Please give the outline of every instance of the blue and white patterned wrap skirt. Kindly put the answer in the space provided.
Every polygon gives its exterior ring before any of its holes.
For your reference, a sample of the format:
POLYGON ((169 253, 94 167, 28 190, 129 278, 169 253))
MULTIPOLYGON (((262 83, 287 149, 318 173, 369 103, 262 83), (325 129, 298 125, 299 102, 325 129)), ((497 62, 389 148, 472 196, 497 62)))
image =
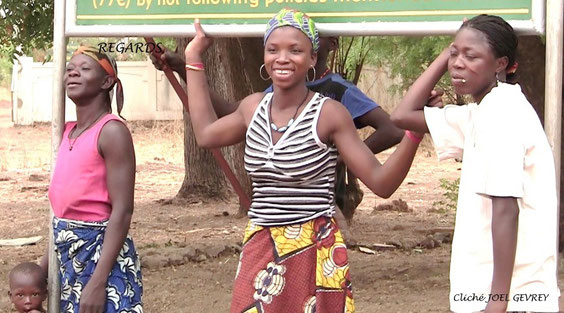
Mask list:
MULTIPOLYGON (((60 264, 61 294, 60 312, 69 313, 78 313, 81 293, 93 274, 101 254, 107 222, 86 222, 56 218, 53 219, 55 247, 60 264)), ((128 235, 108 278, 106 289, 107 299, 104 313, 143 313, 142 296, 143 292, 140 262, 131 237, 128 235)))

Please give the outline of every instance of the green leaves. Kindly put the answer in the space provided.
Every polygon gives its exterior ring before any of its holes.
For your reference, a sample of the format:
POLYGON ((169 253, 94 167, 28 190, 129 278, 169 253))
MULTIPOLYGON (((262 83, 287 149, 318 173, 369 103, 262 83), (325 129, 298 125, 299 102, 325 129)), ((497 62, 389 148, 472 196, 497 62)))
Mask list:
POLYGON ((13 58, 17 55, 30 54, 33 49, 45 49, 50 47, 52 43, 53 33, 53 1, 49 0, 0 0, 0 15, 2 18, 0 21, 0 54, 13 58))
POLYGON ((443 200, 433 202, 433 207, 434 211, 441 213, 445 213, 451 211, 456 211, 458 199, 458 195, 460 182, 460 177, 450 182, 448 179, 440 178, 440 186, 443 191, 443 200))
MULTIPOLYGON (((403 36, 375 36, 373 37, 341 37, 339 47, 331 59, 330 65, 334 71, 356 84, 359 78, 362 68, 365 64, 387 69, 390 76, 394 81, 399 81, 391 91, 401 92, 407 89, 419 75, 423 72, 442 50, 452 42, 452 37, 448 36, 409 37, 403 36)), ((446 76, 436 86, 444 91, 449 103, 457 103, 461 101, 454 93, 446 76)))

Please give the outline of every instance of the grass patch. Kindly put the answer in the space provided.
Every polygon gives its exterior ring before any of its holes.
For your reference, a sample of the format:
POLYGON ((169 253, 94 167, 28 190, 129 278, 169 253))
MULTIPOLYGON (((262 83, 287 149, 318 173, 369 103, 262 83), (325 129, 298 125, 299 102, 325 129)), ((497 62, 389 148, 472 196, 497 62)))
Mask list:
POLYGON ((0 87, 7 88, 11 85, 11 79, 13 62, 11 59, 4 56, 0 56, 0 87))
POLYGON ((443 199, 433 203, 433 211, 440 213, 445 213, 451 211, 456 211, 457 206, 460 178, 452 181, 442 178, 440 181, 440 186, 443 191, 443 199))

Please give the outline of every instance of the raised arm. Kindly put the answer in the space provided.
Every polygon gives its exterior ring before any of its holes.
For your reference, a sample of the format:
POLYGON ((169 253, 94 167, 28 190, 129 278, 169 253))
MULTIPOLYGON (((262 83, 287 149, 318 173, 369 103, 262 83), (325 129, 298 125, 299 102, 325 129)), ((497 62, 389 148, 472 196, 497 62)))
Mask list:
POLYGON ((378 107, 357 118, 358 121, 364 125, 373 127, 375 131, 367 138, 366 138, 364 142, 372 152, 372 153, 377 154, 389 148, 398 144, 402 139, 404 135, 404 131, 395 126, 391 121, 389 114, 380 107, 378 107))
POLYGON ((392 122, 397 126, 404 129, 408 129, 424 133, 429 131, 425 119, 423 111, 424 106, 437 94, 433 89, 442 76, 446 73, 448 65, 448 61, 450 54, 449 48, 445 48, 441 53, 415 82, 411 86, 396 109, 392 112, 391 117, 392 122))
MULTIPOLYGON (((151 54, 150 58, 153 64, 157 70, 164 70, 167 65, 175 72, 177 72, 184 82, 186 82, 186 72, 185 67, 186 63, 182 59, 177 53, 166 50, 160 56, 160 60, 151 54)), ((236 110, 240 103, 240 101, 234 102, 233 103, 226 100, 220 96, 212 90, 210 90, 210 96, 212 103, 214 109, 218 117, 222 117, 232 113, 236 110)))
POLYGON ((405 135, 396 150, 383 165, 375 158, 373 153, 368 148, 359 138, 349 113, 342 105, 335 101, 328 99, 324 106, 320 120, 322 121, 318 127, 321 136, 328 133, 330 139, 336 146, 342 159, 350 170, 370 189, 376 194, 381 197, 386 198, 390 197, 401 184, 406 176, 414 158, 418 145, 419 144, 405 135))
POLYGON ((217 114, 214 110, 206 77, 203 67, 202 58, 202 54, 209 48, 212 43, 212 39, 206 36, 197 18, 194 23, 196 31, 196 35, 187 46, 185 51, 186 61, 186 70, 187 86, 189 105, 189 111, 195 136, 199 146, 208 148, 225 146, 237 143, 243 140, 245 135, 246 127, 243 111, 240 107, 234 112, 218 120, 217 114))

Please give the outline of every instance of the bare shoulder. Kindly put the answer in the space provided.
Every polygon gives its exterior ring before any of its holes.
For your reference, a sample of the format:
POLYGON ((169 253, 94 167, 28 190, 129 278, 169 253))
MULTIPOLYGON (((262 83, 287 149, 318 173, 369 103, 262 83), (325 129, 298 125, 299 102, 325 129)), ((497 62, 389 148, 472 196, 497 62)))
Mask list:
POLYGON ((109 120, 103 127, 100 133, 98 144, 98 148, 101 155, 107 154, 108 150, 118 150, 122 152, 129 149, 132 145, 132 139, 130 131, 124 123, 118 120, 109 120))
POLYGON ((319 137, 324 143, 328 143, 333 140, 329 139, 336 133, 341 131, 339 130, 346 128, 347 125, 354 127, 350 114, 346 108, 339 102, 332 99, 326 99, 321 110, 317 128, 319 137))
POLYGON ((352 121, 352 118, 349 112, 342 103, 332 99, 326 99, 324 103, 320 114, 320 118, 321 122, 326 121, 332 125, 336 125, 344 121, 348 121, 348 120, 352 121))
POLYGON ((347 111, 343 104, 335 100, 330 98, 326 98, 324 101, 323 108, 323 110, 336 110, 338 111, 333 111, 334 113, 340 111, 347 111))
POLYGON ((114 138, 114 136, 116 140, 121 140, 131 138, 130 132, 126 125, 122 121, 116 120, 110 120, 104 125, 101 131, 100 135, 100 139, 107 137, 114 138))
POLYGON ((261 92, 256 92, 244 98, 241 102, 240 107, 244 109, 255 109, 266 94, 267 93, 261 92))
POLYGON ((263 92, 258 92, 250 95, 244 98, 241 102, 238 109, 244 116, 247 121, 250 121, 259 104, 262 100, 266 94, 263 92))

